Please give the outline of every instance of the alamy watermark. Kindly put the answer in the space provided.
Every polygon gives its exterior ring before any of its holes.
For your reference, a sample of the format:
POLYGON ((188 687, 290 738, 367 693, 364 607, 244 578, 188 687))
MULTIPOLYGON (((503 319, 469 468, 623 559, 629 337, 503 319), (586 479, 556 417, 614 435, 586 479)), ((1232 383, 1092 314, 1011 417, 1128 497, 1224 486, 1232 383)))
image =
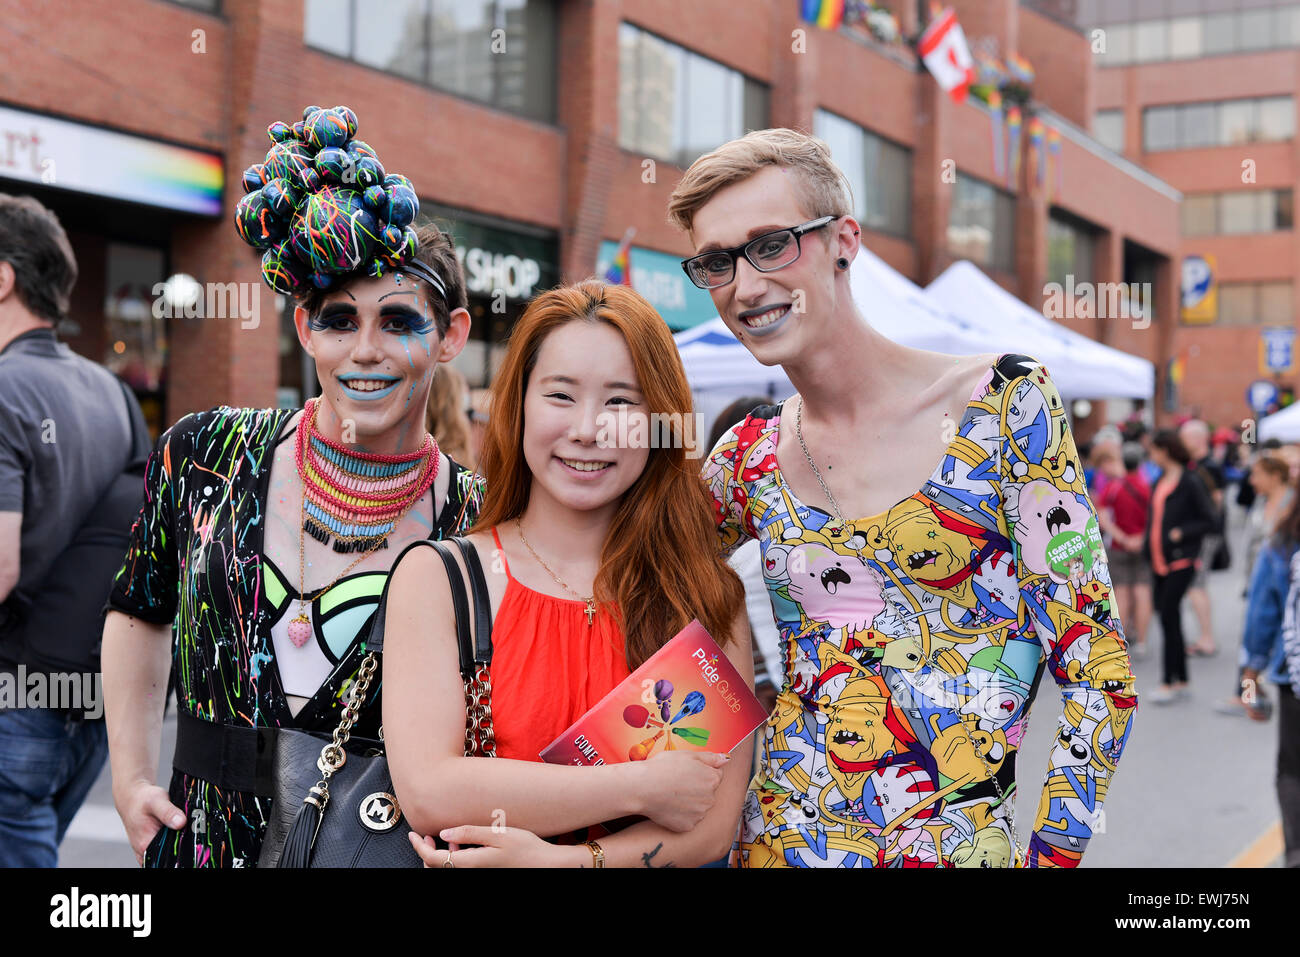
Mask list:
POLYGON ((156 319, 174 318, 239 319, 242 329, 256 329, 260 324, 260 283, 244 282, 216 282, 200 283, 190 277, 174 277, 166 282, 155 283, 152 289, 153 298, 152 313, 156 319))
POLYGON ((1050 282, 1043 287, 1044 302, 1042 314, 1050 320, 1091 318, 1131 320, 1135 329, 1147 329, 1151 323, 1152 283, 1075 282, 1073 274, 1067 274, 1065 284, 1050 282))
POLYGON ((617 412, 602 412, 597 418, 597 446, 604 448, 631 448, 635 449, 686 448, 686 457, 692 459, 701 457, 707 450, 702 447, 707 437, 703 413, 671 413, 630 411, 622 405, 617 412))
POLYGON ((98 672, 28 672, 26 665, 18 665, 14 672, 0 670, 0 711, 16 709, 48 709, 64 711, 82 711, 87 719, 99 719, 103 714, 102 674, 98 672))

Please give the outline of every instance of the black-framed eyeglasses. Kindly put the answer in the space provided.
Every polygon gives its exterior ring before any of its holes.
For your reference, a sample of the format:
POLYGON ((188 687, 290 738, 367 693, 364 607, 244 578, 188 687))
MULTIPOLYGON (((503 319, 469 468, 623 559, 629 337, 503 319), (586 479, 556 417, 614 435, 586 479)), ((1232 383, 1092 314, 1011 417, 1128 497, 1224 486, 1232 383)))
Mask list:
POLYGON ((794 227, 769 232, 730 249, 713 250, 682 261, 681 266, 695 286, 704 289, 718 288, 733 280, 738 256, 743 255, 756 270, 766 273, 775 271, 794 263, 801 256, 801 237, 806 233, 824 227, 838 217, 827 215, 794 227))

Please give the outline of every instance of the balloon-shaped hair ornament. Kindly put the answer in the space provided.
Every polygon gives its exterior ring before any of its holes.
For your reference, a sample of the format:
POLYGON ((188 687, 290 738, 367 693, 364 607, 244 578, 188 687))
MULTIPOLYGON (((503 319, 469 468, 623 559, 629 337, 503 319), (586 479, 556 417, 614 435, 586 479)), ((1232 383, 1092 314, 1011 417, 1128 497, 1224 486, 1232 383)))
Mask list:
POLYGON ((262 252, 262 278, 277 292, 293 296, 314 287, 325 291, 354 275, 376 277, 410 262, 419 247, 413 224, 420 206, 412 182, 400 174, 387 173, 372 147, 355 137, 358 126, 356 114, 345 105, 326 109, 309 105, 298 123, 274 122, 267 128, 271 144, 263 162, 247 168, 241 180, 245 193, 235 209, 235 225, 240 238, 262 252))

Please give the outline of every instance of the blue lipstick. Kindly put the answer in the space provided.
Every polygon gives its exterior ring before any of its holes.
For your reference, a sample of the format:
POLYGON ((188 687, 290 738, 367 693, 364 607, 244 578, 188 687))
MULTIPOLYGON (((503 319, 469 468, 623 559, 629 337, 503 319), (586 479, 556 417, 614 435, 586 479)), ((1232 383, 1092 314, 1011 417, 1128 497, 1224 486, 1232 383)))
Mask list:
POLYGON ((340 382, 343 391, 346 396, 357 401, 371 401, 383 398, 393 393, 401 379, 395 376, 375 374, 343 374, 335 377, 340 382), (358 380, 365 380, 389 382, 393 384, 381 389, 372 391, 363 391, 349 387, 346 383, 358 380))

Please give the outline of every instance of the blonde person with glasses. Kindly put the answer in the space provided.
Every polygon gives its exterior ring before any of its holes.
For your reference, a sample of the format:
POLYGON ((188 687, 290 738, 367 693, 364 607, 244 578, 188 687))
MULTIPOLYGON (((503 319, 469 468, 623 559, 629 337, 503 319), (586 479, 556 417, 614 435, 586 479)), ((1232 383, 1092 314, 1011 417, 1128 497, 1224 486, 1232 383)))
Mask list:
POLYGON ((724 323, 763 365, 781 365, 799 393, 782 403, 753 410, 724 434, 703 467, 714 501, 719 544, 727 553, 754 537, 784 650, 783 688, 765 731, 760 767, 749 788, 739 849, 746 867, 1076 866, 1094 832, 1137 706, 1126 641, 1112 602, 1106 554, 1060 394, 1045 366, 1025 354, 952 356, 910 348, 885 338, 872 326, 873 303, 853 300, 848 272, 863 240, 844 177, 823 142, 795 130, 753 132, 696 160, 675 188, 668 213, 696 251, 682 265, 691 282, 709 291, 724 323), (1064 709, 1047 759, 1047 773, 1036 818, 1018 831, 1013 813, 1017 758, 1034 692, 1045 675, 1058 685, 1064 709))

